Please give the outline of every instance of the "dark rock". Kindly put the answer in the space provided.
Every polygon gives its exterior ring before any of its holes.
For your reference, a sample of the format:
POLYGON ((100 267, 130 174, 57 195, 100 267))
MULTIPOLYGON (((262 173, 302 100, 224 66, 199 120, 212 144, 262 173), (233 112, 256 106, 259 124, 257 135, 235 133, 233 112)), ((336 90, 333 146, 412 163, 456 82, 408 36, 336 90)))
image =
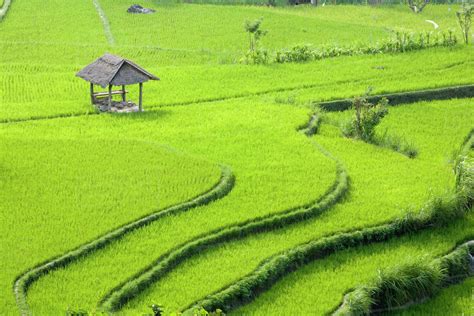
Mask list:
POLYGON ((145 8, 140 5, 136 4, 133 5, 127 9, 127 12, 129 13, 138 14, 150 14, 156 12, 154 9, 145 8))

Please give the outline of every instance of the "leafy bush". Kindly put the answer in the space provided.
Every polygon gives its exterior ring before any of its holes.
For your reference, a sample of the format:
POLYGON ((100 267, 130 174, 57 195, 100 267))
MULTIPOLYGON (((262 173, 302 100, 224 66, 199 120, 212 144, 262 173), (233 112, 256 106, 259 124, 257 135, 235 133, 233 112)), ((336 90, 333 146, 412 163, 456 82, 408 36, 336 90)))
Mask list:
POLYGON ((399 31, 394 33, 393 37, 374 46, 362 46, 344 47, 334 46, 315 48, 311 45, 307 44, 303 44, 297 45, 289 49, 284 49, 276 52, 274 62, 278 63, 303 62, 341 56, 346 56, 389 53, 397 53, 423 49, 431 47, 440 47, 438 46, 449 47, 457 45, 457 38, 451 29, 446 32, 441 32, 437 33, 429 32, 411 33, 399 31))
POLYGON ((279 51, 276 53, 275 62, 279 63, 294 62, 306 62, 315 59, 315 50, 311 46, 306 44, 297 45, 292 48, 288 50, 279 51))
POLYGON ((379 103, 375 104, 368 102, 365 96, 355 98, 353 102, 353 108, 355 112, 353 117, 343 128, 344 136, 357 138, 367 142, 374 142, 375 128, 381 120, 388 112, 387 108, 388 102, 386 98, 383 98, 379 103))
POLYGON ((269 53, 266 49, 262 48, 255 48, 257 49, 249 50, 247 51, 240 61, 245 64, 267 64, 269 61, 269 53))
POLYGON ((367 95, 363 97, 358 97, 353 100, 352 106, 355 112, 353 117, 342 125, 342 131, 345 136, 360 139, 368 143, 371 143, 375 145, 388 148, 401 153, 410 158, 414 158, 418 153, 418 151, 414 145, 409 143, 404 139, 395 135, 388 135, 387 130, 382 134, 377 135, 375 132, 376 127, 384 116, 388 113, 387 104, 388 106, 388 98, 382 97, 377 104, 369 102, 367 95))

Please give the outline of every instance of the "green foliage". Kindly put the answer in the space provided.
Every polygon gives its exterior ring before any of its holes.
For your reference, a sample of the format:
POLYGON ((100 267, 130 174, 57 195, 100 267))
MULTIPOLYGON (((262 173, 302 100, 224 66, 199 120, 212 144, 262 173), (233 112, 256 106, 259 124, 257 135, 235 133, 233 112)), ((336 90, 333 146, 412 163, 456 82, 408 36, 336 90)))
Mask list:
POLYGON ((427 4, 428 5, 430 2, 430 0, 408 0, 408 4, 410 9, 415 13, 421 13, 427 4))
POLYGON ((386 312, 410 303, 415 303, 438 294, 442 287, 450 285, 454 280, 458 281, 470 276, 470 257, 468 244, 463 244, 448 254, 430 262, 426 262, 426 258, 420 258, 416 261, 387 270, 379 272, 378 277, 366 285, 360 286, 346 295, 343 302, 333 315, 368 315, 374 313, 386 312))
POLYGON ((414 144, 407 141, 406 139, 396 135, 389 134, 386 129, 382 134, 373 135, 372 140, 373 143, 379 146, 386 147, 403 154, 410 158, 414 158, 418 155, 418 150, 414 144))
POLYGON ((373 46, 360 46, 348 47, 332 46, 316 48, 309 44, 297 45, 289 49, 277 51, 274 60, 277 63, 300 62, 304 62, 342 56, 367 55, 391 53, 401 53, 435 47, 451 47, 457 45, 457 37, 451 29, 446 32, 426 32, 414 33, 398 31, 394 33, 394 37, 388 40, 382 41, 373 46))
POLYGON ((352 107, 354 111, 353 118, 343 126, 343 132, 345 136, 360 139, 366 142, 374 142, 375 128, 381 120, 388 112, 387 106, 388 104, 388 100, 384 98, 379 103, 375 104, 368 102, 366 96, 354 98, 352 107))
POLYGON ((223 197, 228 194, 233 187, 234 183, 234 176, 229 168, 222 167, 222 174, 219 182, 210 189, 205 192, 183 202, 155 212, 137 219, 121 226, 101 236, 90 242, 84 244, 64 254, 59 257, 53 258, 25 272, 16 278, 14 286, 17 305, 23 313, 29 313, 29 308, 27 301, 27 292, 32 283, 39 279, 43 275, 60 268, 64 268, 73 262, 104 248, 114 242, 121 239, 126 235, 153 222, 166 216, 172 215, 205 205, 223 197))
MULTIPOLYGON (((260 260, 304 242, 337 232, 381 224, 405 212, 403 208, 424 202, 427 192, 439 193, 452 179, 446 171, 443 156, 470 122, 470 108, 449 101, 452 112, 442 111, 443 115, 422 114, 436 123, 422 125, 411 121, 404 137, 420 146, 420 160, 405 162, 404 157, 332 134, 336 130, 316 119, 305 126, 308 135, 314 134, 315 143, 293 130, 307 121, 307 109, 291 106, 305 103, 300 98, 317 96, 318 100, 350 97, 377 79, 378 92, 411 90, 471 82, 472 75, 470 46, 393 55, 343 57, 309 63, 250 67, 237 64, 246 43, 241 21, 265 16, 265 46, 270 53, 301 42, 319 44, 366 47, 384 39, 388 29, 425 30, 424 21, 397 8, 370 7, 279 8, 223 6, 158 5, 156 15, 127 15, 128 0, 100 0, 117 44, 110 47, 92 1, 15 1, 0 25, 0 121, 24 121, 1 125, 0 178, 3 224, 0 244, 9 250, 1 252, 2 272, 0 276, 0 315, 18 313, 11 287, 16 277, 50 262, 56 270, 43 269, 39 280, 29 284, 28 300, 35 315, 64 314, 68 305, 95 312, 99 293, 105 293, 172 250, 227 226, 271 215, 324 198, 337 201, 332 183, 342 175, 335 172, 335 164, 315 149, 320 143, 336 156, 341 156, 351 176, 351 196, 318 217, 316 211, 281 213, 276 225, 246 227, 247 237, 223 239, 212 252, 199 249, 147 291, 124 308, 124 314, 142 314, 157 297, 174 311, 252 271, 260 260), (96 115, 88 105, 88 86, 73 74, 106 51, 125 56, 159 76, 163 81, 145 84, 145 113, 130 116, 96 115), (125 235, 101 248, 100 237, 136 220, 202 193, 219 180, 218 162, 232 165, 238 184, 226 198, 186 212, 172 212, 125 235), (274 103, 279 93, 295 95, 285 107, 274 103), (92 241, 99 241, 92 252, 68 252, 92 241), (425 132, 439 128, 445 132, 434 136, 417 132, 421 125, 425 132), (390 188, 381 199, 380 188, 390 188), (430 149, 423 144, 433 141, 430 149)), ((444 28, 453 27, 446 5, 425 11, 439 18, 444 28)), ((346 289, 340 288, 321 298, 337 298, 346 289)), ((291 314, 295 304, 288 304, 277 312, 291 314)), ((402 259, 417 251, 411 249, 400 253, 402 259)), ((130 98, 136 100, 137 90, 130 86, 130 98)), ((331 55, 341 55, 340 49, 327 49, 331 55)), ((420 110, 408 108, 405 113, 413 114, 420 110)), ((404 129, 392 122, 393 130, 404 129)), ((429 248, 434 254, 442 246, 429 248)))
POLYGON ((275 59, 275 62, 279 63, 294 62, 306 62, 315 59, 315 51, 313 47, 307 44, 302 45, 297 45, 288 50, 281 51, 277 51, 275 59))
MULTIPOLYGON (((168 253, 161 256, 158 264, 154 263, 144 269, 142 273, 136 275, 108 293, 101 302, 101 308, 110 312, 117 311, 122 306, 139 294, 144 289, 164 276, 171 269, 190 257, 199 253, 202 249, 206 249, 219 244, 244 238, 251 235, 278 229, 283 226, 303 221, 321 214, 339 201, 348 190, 348 178, 347 173, 343 166, 338 163, 338 167, 336 181, 326 193, 321 197, 309 203, 291 208, 274 214, 235 224, 229 225, 193 239, 168 253)), ((308 127, 310 131, 314 129, 315 120, 311 120, 308 127)), ((220 307, 209 306, 205 307, 210 310, 218 309, 220 307)), ((188 309, 188 312, 198 307, 198 306, 188 309)), ((312 135, 307 133, 308 136, 312 135)))
POLYGON ((342 131, 345 136, 363 140, 363 141, 377 145, 377 146, 386 147, 403 154, 410 158, 414 158, 418 153, 418 151, 414 144, 410 143, 403 138, 389 133, 386 129, 382 134, 380 133, 376 134, 376 127, 380 123, 382 118, 388 114, 388 99, 384 97, 380 98, 377 104, 370 103, 367 99, 367 94, 363 97, 354 98, 352 107, 355 113, 351 119, 343 123, 341 126, 342 131))
POLYGON ((466 197, 467 206, 472 206, 474 199, 474 158, 466 155, 461 157, 457 162, 456 167, 456 186, 459 191, 466 197))
POLYGON ((380 310, 389 309, 403 305, 411 301, 416 301, 422 298, 434 295, 439 289, 442 283, 444 272, 439 266, 422 262, 417 262, 388 271, 382 271, 374 283, 371 295, 374 302, 370 309, 380 310))
POLYGON ((264 64, 268 63, 269 59, 269 54, 267 50, 263 48, 259 47, 260 40, 263 36, 267 34, 267 31, 260 29, 263 18, 259 18, 259 19, 252 21, 247 20, 244 25, 245 30, 248 34, 249 38, 249 49, 242 58, 240 62, 247 64, 264 64))
POLYGON ((462 32, 464 43, 467 44, 469 43, 470 30, 472 21, 472 16, 474 11, 474 7, 472 4, 466 3, 464 2, 461 7, 456 13, 457 19, 462 32))
POLYGON ((252 51, 258 48, 258 45, 262 37, 267 34, 267 31, 260 28, 263 21, 263 17, 253 21, 246 20, 244 26, 245 31, 248 33, 249 37, 249 50, 252 51))
POLYGON ((267 64, 269 61, 269 54, 267 50, 263 48, 255 48, 257 49, 248 50, 245 54, 241 59, 240 62, 246 64, 267 64))

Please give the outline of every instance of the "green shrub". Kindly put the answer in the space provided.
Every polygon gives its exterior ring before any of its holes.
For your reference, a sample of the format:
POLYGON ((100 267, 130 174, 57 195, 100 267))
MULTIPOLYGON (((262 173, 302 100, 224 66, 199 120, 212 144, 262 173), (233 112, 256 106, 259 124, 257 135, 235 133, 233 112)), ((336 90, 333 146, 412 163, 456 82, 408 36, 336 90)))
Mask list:
POLYGON ((356 97, 353 101, 354 117, 347 123, 346 123, 343 129, 343 133, 348 137, 352 137, 360 139, 366 142, 373 142, 375 133, 375 127, 379 124, 381 120, 388 112, 387 108, 388 102, 386 98, 383 98, 379 103, 375 104, 368 102, 366 96, 361 97, 356 97))
POLYGON ((266 49, 262 48, 257 48, 252 50, 248 50, 241 60, 241 63, 248 64, 267 64, 269 61, 269 53, 266 49))
POLYGON ((275 59, 275 62, 279 63, 296 62, 306 62, 315 59, 315 49, 310 46, 311 45, 305 44, 297 45, 288 50, 277 51, 275 59))
POLYGON ((411 33, 402 31, 395 32, 393 37, 374 46, 355 46, 349 47, 331 46, 316 48, 308 44, 299 44, 289 49, 285 49, 277 51, 273 60, 277 63, 303 62, 341 56, 346 56, 389 53, 399 53, 439 46, 446 47, 456 46, 457 42, 457 38, 451 29, 446 32, 440 32, 436 33, 430 32, 411 33))

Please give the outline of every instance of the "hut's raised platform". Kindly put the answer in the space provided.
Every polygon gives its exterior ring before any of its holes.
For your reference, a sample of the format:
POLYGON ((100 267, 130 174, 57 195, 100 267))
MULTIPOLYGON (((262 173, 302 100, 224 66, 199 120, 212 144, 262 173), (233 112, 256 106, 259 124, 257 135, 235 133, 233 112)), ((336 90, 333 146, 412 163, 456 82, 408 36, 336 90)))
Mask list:
POLYGON ((107 101, 101 104, 100 103, 95 105, 97 109, 101 112, 105 112, 124 113, 139 112, 139 106, 132 102, 124 101, 119 102, 115 101, 112 101, 112 105, 110 107, 108 104, 108 100, 105 100, 107 101))

